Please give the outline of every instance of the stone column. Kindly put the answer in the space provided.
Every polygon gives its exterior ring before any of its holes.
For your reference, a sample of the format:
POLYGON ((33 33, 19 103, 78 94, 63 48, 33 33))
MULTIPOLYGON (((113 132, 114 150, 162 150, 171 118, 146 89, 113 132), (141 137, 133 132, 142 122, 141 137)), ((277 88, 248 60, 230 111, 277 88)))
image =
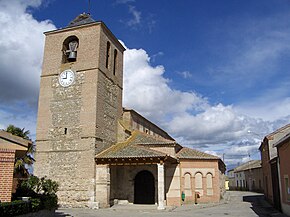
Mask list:
POLYGON ((96 186, 95 197, 96 198, 95 200, 99 205, 100 208, 105 208, 110 206, 110 170, 109 165, 96 165, 96 178, 95 182, 96 186))
POLYGON ((157 166, 158 172, 157 170, 158 176, 158 210, 163 210, 165 209, 164 202, 165 188, 164 179, 165 181, 164 176, 164 164, 162 163, 158 163, 157 166))

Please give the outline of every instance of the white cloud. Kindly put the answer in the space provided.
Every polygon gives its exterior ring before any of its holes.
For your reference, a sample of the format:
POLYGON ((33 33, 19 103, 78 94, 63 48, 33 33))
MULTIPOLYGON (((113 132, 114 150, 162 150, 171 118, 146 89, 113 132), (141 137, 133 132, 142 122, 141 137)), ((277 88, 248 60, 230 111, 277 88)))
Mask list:
MULTIPOLYGON (((264 135, 285 123, 290 119, 283 117, 288 114, 290 106, 290 99, 285 97, 283 101, 275 101, 276 105, 280 103, 278 107, 273 103, 264 104, 257 113, 257 104, 229 105, 217 104, 213 105, 208 102, 207 98, 195 92, 182 91, 170 87, 170 81, 164 77, 165 69, 162 65, 153 67, 150 63, 150 58, 144 49, 128 49, 124 53, 124 106, 133 108, 162 127, 175 137, 182 145, 193 146, 201 150, 221 156, 223 152, 228 162, 237 162, 237 159, 227 158, 230 154, 241 155, 245 161, 247 152, 255 153, 259 144, 259 139, 248 134, 248 130, 264 135), (274 115, 269 121, 264 117, 269 115, 268 109, 282 115, 274 115)), ((36 105, 39 86, 44 39, 42 32, 56 28, 48 21, 37 22, 26 10, 30 7, 40 7, 40 1, 9 0, 1 0, 0 5, 0 50, 0 127, 4 127, 11 123, 20 127, 24 127, 34 133, 36 118, 36 105)), ((256 63, 264 64, 269 59, 260 55, 268 55, 272 58, 277 56, 284 49, 278 44, 274 54, 269 54, 269 49, 263 50, 253 48, 253 53, 243 59, 250 60, 255 59, 256 63)), ((131 25, 136 25, 141 22, 141 13, 131 6, 130 11, 134 17, 131 25)), ((191 76, 186 71, 183 76, 191 76)), ((246 60, 241 63, 246 64, 246 60)))
POLYGON ((1 68, 0 81, 1 82, 0 89, 0 97, 1 101, 9 102, 17 100, 28 100, 32 103, 36 103, 37 101, 43 49, 44 41, 43 31, 56 28, 48 21, 38 22, 28 13, 26 11, 28 7, 39 6, 40 1, 0 1, 0 23, 1 27, 0 32, 0 64, 1 68))
POLYGON ((157 58, 157 57, 165 55, 164 54, 164 53, 160 51, 160 52, 157 53, 150 56, 150 60, 151 62, 155 62, 157 58))
POLYGON ((135 2, 135 0, 116 0, 116 2, 114 3, 119 4, 125 4, 135 2))
POLYGON ((183 72, 178 72, 178 74, 179 74, 185 79, 191 78, 192 76, 192 74, 188 71, 181 71, 183 72))
POLYGON ((147 53, 142 49, 126 49, 124 57, 124 105, 131 107, 151 117, 160 121, 164 120, 170 115, 184 112, 188 110, 195 110, 197 111, 206 106, 207 100, 199 96, 193 92, 184 92, 172 89, 168 85, 169 81, 163 77, 164 67, 159 65, 153 68, 150 64, 150 59, 147 53))
POLYGON ((257 116, 251 116, 232 105, 224 105, 220 103, 216 105, 211 105, 206 98, 193 92, 187 92, 174 89, 170 87, 170 81, 164 77, 165 69, 161 65, 153 67, 150 63, 150 58, 144 49, 131 49, 127 48, 124 55, 124 106, 132 108, 162 127, 175 137, 177 141, 186 146, 190 146, 210 153, 216 153, 221 157, 225 152, 225 159, 230 163, 242 162, 248 158, 248 152, 255 158, 259 157, 258 153, 258 149, 261 139, 266 135, 286 123, 287 119, 276 120, 271 122, 257 116), (256 133, 256 135, 247 133, 250 130, 256 133), (261 136, 257 139, 257 133, 261 136))
POLYGON ((31 14, 27 12, 29 8, 40 6, 41 0, 1 0, 0 5, 0 63, 0 124, 2 128, 9 124, 22 125, 26 125, 25 128, 35 132, 35 129, 29 129, 28 126, 35 128, 35 115, 37 107, 39 84, 43 52, 44 40, 43 32, 49 30, 55 29, 55 26, 48 20, 40 22, 34 19, 31 14), (16 110, 22 115, 16 115, 16 110), (29 124, 31 121, 32 125, 29 124))
POLYGON ((209 68, 209 72, 212 76, 213 81, 220 84, 233 87, 239 89, 247 87, 254 87, 258 84, 263 85, 264 83, 269 84, 275 80, 277 76, 282 76, 290 79, 289 72, 285 72, 285 67, 282 73, 280 70, 282 58, 290 58, 290 45, 289 14, 285 14, 281 14, 269 16, 268 19, 263 18, 259 19, 252 19, 248 17, 233 19, 227 22, 224 20, 216 22, 222 22, 224 23, 215 24, 216 26, 223 25, 223 30, 217 30, 216 34, 221 33, 220 31, 222 31, 223 39, 227 43, 215 44, 218 51, 219 50, 223 49, 223 57, 216 67, 209 68))
POLYGON ((140 24, 141 20, 141 12, 137 10, 135 6, 129 5, 129 13, 134 17, 128 21, 127 20, 127 25, 131 27, 140 24))

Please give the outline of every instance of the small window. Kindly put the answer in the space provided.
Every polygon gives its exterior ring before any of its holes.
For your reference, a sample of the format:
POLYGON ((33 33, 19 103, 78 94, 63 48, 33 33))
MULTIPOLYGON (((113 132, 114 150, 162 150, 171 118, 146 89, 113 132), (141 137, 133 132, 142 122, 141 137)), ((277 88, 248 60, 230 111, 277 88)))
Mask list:
POLYGON ((207 195, 213 195, 213 178, 212 174, 208 173, 206 176, 207 191, 207 195))
POLYGON ((113 70, 113 74, 116 75, 116 69, 117 65, 116 67, 117 61, 117 51, 115 48, 114 53, 114 59, 113 70))
POLYGON ((107 43, 106 56, 106 68, 110 67, 109 66, 109 62, 110 50, 110 45, 111 47, 109 40, 107 43))
POLYGON ((202 174, 199 172, 195 174, 195 190, 202 189, 202 174))
POLYGON ((77 52, 79 45, 79 41, 77 37, 75 36, 69 36, 63 43, 63 49, 62 47, 63 56, 62 61, 63 63, 74 62, 77 60, 77 52))
POLYGON ((191 179, 190 174, 186 173, 184 176, 184 188, 187 190, 191 190, 191 179))

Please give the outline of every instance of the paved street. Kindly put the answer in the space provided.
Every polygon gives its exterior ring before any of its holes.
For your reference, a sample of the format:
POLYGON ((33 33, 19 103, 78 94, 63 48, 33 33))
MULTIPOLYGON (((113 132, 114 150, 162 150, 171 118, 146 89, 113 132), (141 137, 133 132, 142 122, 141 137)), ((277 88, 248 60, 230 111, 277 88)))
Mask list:
POLYGON ((112 207, 108 209, 93 210, 89 209, 59 209, 55 215, 59 217, 69 216, 78 217, 112 217, 110 216, 119 217, 139 217, 150 216, 167 217, 171 216, 180 217, 190 217, 213 216, 218 217, 222 216, 239 217, 243 216, 248 217, 257 217, 255 216, 264 217, 274 216, 277 217, 286 217, 286 215, 283 215, 277 211, 273 208, 264 200, 263 195, 257 193, 247 192, 238 192, 232 191, 227 193, 227 199, 223 200, 220 204, 210 204, 204 205, 200 204, 196 205, 185 205, 181 207, 173 208, 169 208, 163 211, 158 211, 154 205, 150 206, 135 205, 117 206, 112 207))

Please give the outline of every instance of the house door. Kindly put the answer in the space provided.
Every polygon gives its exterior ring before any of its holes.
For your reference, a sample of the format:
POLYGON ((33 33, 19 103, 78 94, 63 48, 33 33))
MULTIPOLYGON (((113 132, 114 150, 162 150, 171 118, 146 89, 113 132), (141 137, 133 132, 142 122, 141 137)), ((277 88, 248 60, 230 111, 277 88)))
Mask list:
POLYGON ((135 176, 134 185, 134 203, 137 204, 155 204, 155 183, 153 174, 150 172, 145 170, 140 172, 135 176))

